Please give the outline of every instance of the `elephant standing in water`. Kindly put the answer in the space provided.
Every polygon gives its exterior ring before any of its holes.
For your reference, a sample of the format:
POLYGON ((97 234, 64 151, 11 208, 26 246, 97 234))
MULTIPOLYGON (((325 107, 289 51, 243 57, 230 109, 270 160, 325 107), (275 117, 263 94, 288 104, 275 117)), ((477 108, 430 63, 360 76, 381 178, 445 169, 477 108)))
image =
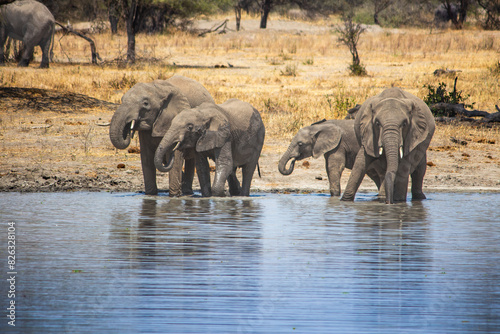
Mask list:
MULTIPOLYGON (((176 75, 166 80, 156 80, 150 83, 138 83, 125 93, 122 99, 122 103, 112 117, 109 134, 111 141, 116 148, 123 149, 128 147, 135 131, 139 133, 141 160, 145 189, 145 194, 156 195, 158 191, 156 180, 156 169, 154 163, 154 155, 159 143, 169 128, 174 117, 184 109, 198 106, 205 102, 215 103, 209 92, 200 83, 183 76, 176 75)), ((192 194, 192 182, 194 175, 194 159, 187 159, 184 176, 182 172, 183 158, 179 151, 175 166, 169 174, 169 196, 179 196, 183 193, 192 194)))
POLYGON ((52 14, 45 5, 33 0, 19 0, 14 2, 0 7, 0 64, 4 64, 4 45, 8 37, 22 41, 24 46, 23 54, 18 66, 23 67, 27 67, 33 54, 34 47, 38 45, 42 51, 42 58, 40 68, 48 68, 55 27, 55 20, 52 14))
MULTIPOLYGON (((324 120, 300 129, 291 142, 287 150, 283 155, 279 162, 278 168, 281 174, 285 175, 289 175, 293 172, 295 161, 301 160, 310 157, 317 158, 321 155, 324 155, 327 173, 330 185, 330 192, 331 196, 340 196, 341 190, 340 180, 344 168, 352 169, 355 159, 360 147, 355 135, 354 126, 354 120, 324 120), (289 168, 286 168, 287 163, 291 160, 289 168)), ((384 175, 379 175, 376 168, 377 162, 368 168, 367 173, 377 186, 380 196, 384 196, 384 191, 381 187, 381 178, 384 175)))
POLYGON ((358 153, 345 191, 341 200, 352 201, 366 172, 367 168, 375 161, 379 161, 385 172, 384 182, 385 186, 386 203, 392 203, 396 201, 406 201, 408 185, 408 179, 411 174, 412 182, 412 200, 418 200, 426 198, 422 190, 423 180, 427 166, 426 151, 432 138, 435 128, 434 118, 428 106, 419 98, 398 88, 390 88, 364 102, 356 116, 354 128, 361 147, 358 153))
POLYGON ((228 181, 230 195, 249 196, 251 182, 263 145, 265 134, 265 129, 259 112, 248 103, 235 99, 231 99, 222 104, 205 103, 198 107, 184 110, 173 119, 172 124, 158 147, 155 157, 155 165, 161 171, 169 171, 174 163, 174 152, 196 149, 196 167, 202 194, 202 196, 224 196, 226 179, 228 181), (216 167, 213 185, 210 187, 210 175, 208 158, 214 160, 216 167), (242 182, 241 187, 236 175, 237 167, 242 167, 242 182))

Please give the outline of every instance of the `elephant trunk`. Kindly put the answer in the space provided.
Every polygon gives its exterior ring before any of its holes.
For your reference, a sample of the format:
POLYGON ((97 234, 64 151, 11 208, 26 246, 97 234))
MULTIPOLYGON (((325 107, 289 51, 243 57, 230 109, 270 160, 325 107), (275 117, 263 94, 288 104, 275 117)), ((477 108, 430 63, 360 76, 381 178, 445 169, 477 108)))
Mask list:
POLYGON ((120 107, 115 113, 112 118, 110 125, 109 135, 112 143, 117 149, 124 149, 128 147, 130 143, 132 138, 135 125, 135 118, 131 115, 120 110, 120 107))
POLYGON ((164 172, 169 172, 173 168, 175 159, 174 152, 180 147, 181 141, 176 140, 171 136, 165 136, 160 143, 155 153, 154 162, 155 166, 159 171, 164 172), (169 159, 165 159, 166 156, 169 159), (165 160, 167 162, 165 165, 165 160))
POLYGON ((387 164, 385 179, 385 183, 386 203, 390 204, 394 203, 394 186, 399 165, 399 161, 401 154, 401 144, 402 144, 400 139, 401 135, 398 133, 389 133, 384 136, 383 142, 383 146, 385 153, 387 164))
POLYGON ((283 175, 289 175, 293 172, 296 159, 297 158, 291 157, 292 145, 287 149, 287 150, 285 154, 282 157, 279 162, 278 168, 280 173, 283 175), (286 167, 287 163, 291 160, 292 160, 288 169, 286 167))

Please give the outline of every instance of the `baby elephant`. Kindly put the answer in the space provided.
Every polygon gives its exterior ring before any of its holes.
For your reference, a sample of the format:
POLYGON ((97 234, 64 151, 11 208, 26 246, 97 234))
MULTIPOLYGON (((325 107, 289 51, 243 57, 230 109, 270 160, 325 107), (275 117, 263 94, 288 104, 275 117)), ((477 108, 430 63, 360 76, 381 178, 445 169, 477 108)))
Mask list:
MULTIPOLYGON (((285 175, 289 175, 293 172, 295 161, 304 159, 310 157, 317 158, 323 154, 325 158, 326 169, 330 185, 330 192, 331 196, 340 196, 341 192, 340 180, 344 168, 352 169, 357 154, 360 148, 354 130, 354 120, 323 120, 300 129, 291 142, 287 150, 280 160, 278 167, 281 174, 285 175), (287 163, 291 160, 289 168, 286 168, 287 163)), ((383 195, 384 189, 380 189, 381 183, 381 178, 376 165, 372 165, 366 173, 375 183, 379 191, 379 196, 383 195)))
POLYGON ((237 99, 230 99, 224 103, 217 105, 213 103, 204 103, 197 107, 183 110, 173 118, 171 125, 157 148, 154 161, 157 169, 166 173, 173 167, 174 151, 179 150, 186 155, 195 153, 196 161, 196 167, 202 194, 202 196, 225 196, 225 182, 228 180, 230 195, 249 196, 251 182, 263 145, 265 134, 265 129, 259 112, 249 104, 237 99), (210 183, 210 172, 207 158, 215 161, 215 175, 212 187, 210 183), (241 187, 236 175, 237 167, 242 167, 242 182, 241 187))

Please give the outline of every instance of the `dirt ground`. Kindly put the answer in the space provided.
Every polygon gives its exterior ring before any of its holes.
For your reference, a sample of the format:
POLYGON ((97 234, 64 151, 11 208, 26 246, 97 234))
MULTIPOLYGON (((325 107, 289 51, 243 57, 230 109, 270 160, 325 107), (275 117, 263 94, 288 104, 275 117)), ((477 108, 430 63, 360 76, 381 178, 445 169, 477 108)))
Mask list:
MULTIPOLYGON (((0 191, 7 192, 90 191, 137 192, 144 191, 141 171, 138 138, 134 138, 129 150, 115 150, 108 137, 109 127, 101 126, 109 122, 117 105, 79 94, 60 91, 30 88, 0 88, 0 191)), ((465 192, 500 192, 500 125, 496 124, 486 126, 478 123, 459 122, 452 124, 439 123, 428 151, 428 168, 424 183, 424 192, 442 191, 465 192)), ((277 163, 290 142, 286 139, 267 136, 260 160, 261 178, 255 173, 251 192, 329 192, 329 187, 323 158, 296 162, 294 173, 289 176, 283 176, 278 172, 277 163)), ((268 33, 279 32, 286 25, 280 21, 270 21, 268 33)), ((159 189, 168 190, 168 178, 166 174, 159 173, 158 179, 159 189)), ((359 191, 376 191, 376 186, 366 177, 359 191)), ((302 23, 292 25, 301 34, 311 33, 309 24, 302 23)), ((214 21, 199 22, 198 29, 208 29, 214 26, 214 21)), ((257 22, 245 22, 243 26, 247 34, 252 34, 252 23, 257 27, 257 22)), ((342 189, 344 189, 350 173, 345 169, 342 179, 342 189)), ((196 180, 193 188, 198 189, 198 184, 196 180)))
MULTIPOLYGON (((14 89, 0 88, 0 140, 0 191, 38 192, 57 191, 113 191, 136 192, 143 191, 143 186, 137 137, 128 150, 116 150, 109 141, 108 127, 100 125, 108 123, 117 105, 78 94, 30 89, 14 89)), ((500 192, 500 147, 498 141, 499 126, 487 127, 483 125, 445 124, 439 123, 428 153, 428 167, 424 184, 426 191, 451 191, 472 192, 485 191, 500 192), (454 143, 451 138, 458 131, 466 135, 454 143)), ((260 161, 261 178, 255 173, 252 192, 328 192, 329 186, 323 158, 302 160, 296 163, 295 171, 289 176, 283 176, 278 172, 277 163, 289 144, 286 140, 266 138, 260 161)), ((160 189, 166 191, 168 187, 168 175, 159 173, 158 181, 160 189)), ((366 177, 359 191, 376 191, 375 185, 366 177)), ((347 182, 350 170, 345 170, 342 179, 342 188, 347 182)), ((193 186, 198 190, 198 182, 193 186)))

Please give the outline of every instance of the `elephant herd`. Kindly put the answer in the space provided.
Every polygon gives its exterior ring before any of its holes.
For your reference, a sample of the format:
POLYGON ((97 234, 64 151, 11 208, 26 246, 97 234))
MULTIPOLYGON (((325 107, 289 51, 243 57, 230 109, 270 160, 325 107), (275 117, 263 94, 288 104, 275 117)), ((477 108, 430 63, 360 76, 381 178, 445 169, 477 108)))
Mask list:
MULTIPOLYGON (((217 105, 208 91, 199 83, 187 77, 176 75, 169 79, 137 84, 124 94, 121 104, 112 117, 109 136, 114 146, 119 149, 127 149, 134 134, 138 131, 145 190, 146 194, 157 195, 156 170, 169 173, 169 196, 193 195, 192 185, 196 168, 202 196, 225 196, 226 180, 230 196, 249 196, 252 178, 264 143, 265 128, 259 112, 251 105, 236 98, 217 105), (215 177, 211 183, 208 159, 215 161, 215 177), (236 176, 237 167, 242 169, 242 180, 241 185, 236 176)), ((295 161, 310 157, 324 156, 332 196, 341 196, 340 177, 345 167, 352 170, 341 200, 352 201, 366 173, 374 181, 379 191, 378 196, 388 203, 406 201, 409 177, 411 181, 412 200, 425 199, 422 187, 427 164, 426 153, 435 129, 434 118, 426 104, 417 97, 398 88, 390 88, 377 95, 366 100, 360 108, 354 120, 324 120, 300 129, 279 162, 278 167, 281 174, 288 175, 292 173, 295 161)))

